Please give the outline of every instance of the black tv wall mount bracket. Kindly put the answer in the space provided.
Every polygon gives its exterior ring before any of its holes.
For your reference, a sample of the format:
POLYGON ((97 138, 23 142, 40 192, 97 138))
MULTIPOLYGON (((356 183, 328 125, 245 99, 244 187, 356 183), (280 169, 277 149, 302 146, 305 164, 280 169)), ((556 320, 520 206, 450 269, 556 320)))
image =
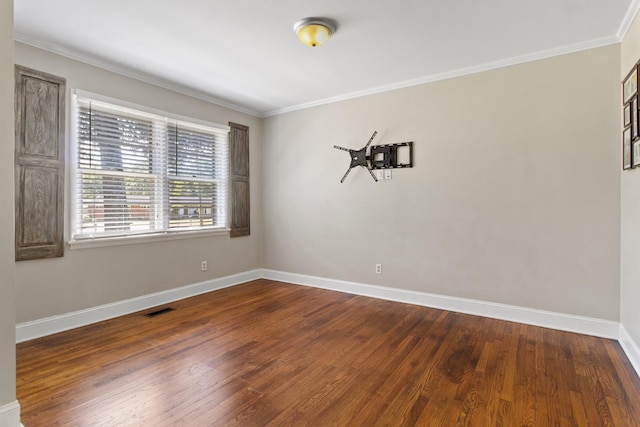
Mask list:
POLYGON ((351 160, 349 167, 340 182, 343 183, 353 168, 357 166, 361 166, 368 170, 375 182, 379 181, 372 170, 379 169, 410 168, 413 167, 413 141, 381 145, 371 146, 368 155, 367 150, 377 134, 375 130, 372 136, 364 147, 358 150, 350 149, 335 145, 334 148, 341 150, 346 151, 350 154, 351 160), (399 149, 408 149, 409 155, 409 159, 408 163, 399 163, 399 149))

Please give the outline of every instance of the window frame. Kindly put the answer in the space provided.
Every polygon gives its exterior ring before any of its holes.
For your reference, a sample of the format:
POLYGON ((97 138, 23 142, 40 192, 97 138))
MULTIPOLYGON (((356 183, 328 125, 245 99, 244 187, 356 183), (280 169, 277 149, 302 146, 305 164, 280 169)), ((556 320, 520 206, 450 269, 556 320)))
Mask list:
MULTIPOLYGON (((229 191, 230 181, 228 168, 229 160, 229 126, 180 115, 102 95, 78 89, 71 89, 69 162, 69 238, 67 243, 71 249, 86 248, 144 243, 170 240, 195 238, 230 234, 230 220, 229 191), (202 228, 167 228, 157 231, 126 233, 115 235, 84 236, 76 237, 78 230, 77 204, 82 202, 78 193, 80 188, 76 185, 79 181, 79 143, 78 120, 79 99, 88 100, 98 103, 107 104, 107 108, 114 108, 121 114, 129 114, 133 117, 142 117, 146 120, 168 121, 185 124, 188 128, 209 131, 226 134, 223 164, 226 168, 222 184, 224 193, 224 224, 216 226, 206 226, 202 228)), ((164 215, 170 216, 170 204, 164 204, 165 209, 164 215)), ((171 143, 166 140, 165 153, 171 143)), ((165 171, 165 177, 171 180, 171 175, 165 171)), ((169 161, 167 153, 163 162, 169 161)), ((167 133, 170 126, 166 123, 167 133)))

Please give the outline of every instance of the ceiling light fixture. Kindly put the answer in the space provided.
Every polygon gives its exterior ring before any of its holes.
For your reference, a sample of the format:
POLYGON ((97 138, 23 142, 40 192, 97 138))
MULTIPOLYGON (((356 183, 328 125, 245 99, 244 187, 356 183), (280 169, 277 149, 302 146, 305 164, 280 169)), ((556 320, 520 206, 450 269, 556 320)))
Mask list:
POLYGON ((294 24, 294 31, 302 43, 311 47, 315 47, 320 45, 327 41, 336 30, 336 24, 330 20, 323 18, 306 18, 298 21, 294 24))

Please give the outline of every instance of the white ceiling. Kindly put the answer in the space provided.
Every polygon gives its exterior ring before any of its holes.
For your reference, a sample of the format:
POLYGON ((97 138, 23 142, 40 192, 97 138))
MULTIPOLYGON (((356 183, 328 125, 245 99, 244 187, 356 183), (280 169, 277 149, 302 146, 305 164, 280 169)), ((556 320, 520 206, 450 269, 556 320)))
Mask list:
POLYGON ((640 0, 326 0, 316 3, 297 0, 172 0, 15 0, 15 31, 17 40, 260 116, 265 116, 340 99, 441 79, 497 67, 618 42, 640 6, 640 0), (292 28, 295 21, 310 16, 324 16, 338 21, 337 33, 324 45, 316 48, 305 47, 295 37, 292 28))

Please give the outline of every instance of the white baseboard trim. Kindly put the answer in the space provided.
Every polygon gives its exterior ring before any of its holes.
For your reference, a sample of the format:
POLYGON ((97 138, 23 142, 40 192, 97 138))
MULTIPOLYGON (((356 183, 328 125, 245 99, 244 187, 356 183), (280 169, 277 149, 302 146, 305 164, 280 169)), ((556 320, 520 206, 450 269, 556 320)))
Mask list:
MULTIPOLYGON (((68 330, 131 313, 190 297, 261 278, 262 274, 261 269, 250 271, 219 278, 126 300, 78 311, 22 323, 16 325, 16 339, 18 343, 68 330)), ((0 427, 4 427, 1 422, 0 427)))
POLYGON ((619 322, 540 310, 529 308, 462 298, 427 293, 416 291, 385 287, 305 275, 272 270, 262 269, 262 278, 297 284, 388 300, 492 318, 594 336, 615 339, 619 339, 620 329, 619 322))
POLYGON ((640 351, 623 326, 618 322, 490 302, 359 283, 266 269, 258 269, 215 279, 75 312, 18 324, 16 328, 16 342, 22 342, 64 331, 194 296, 262 278, 399 302, 516 322, 537 326, 618 340, 636 370, 640 376, 640 351))
POLYGON ((13 402, 2 406, 0 406, 0 427, 19 427, 23 425, 20 422, 20 406, 17 400, 13 402))
POLYGON ((622 348, 639 377, 640 375, 640 348, 636 342, 632 339, 625 327, 621 323, 619 334, 620 336, 618 340, 622 348))

